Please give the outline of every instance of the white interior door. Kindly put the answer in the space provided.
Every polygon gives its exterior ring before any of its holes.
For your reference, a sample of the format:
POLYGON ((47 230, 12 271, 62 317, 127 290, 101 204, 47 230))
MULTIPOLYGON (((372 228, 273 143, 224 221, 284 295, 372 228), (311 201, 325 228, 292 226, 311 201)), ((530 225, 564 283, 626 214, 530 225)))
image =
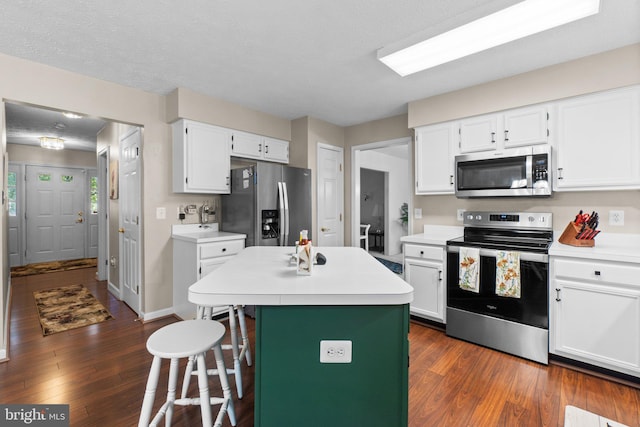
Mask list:
POLYGON ((119 168, 120 228, 121 237, 120 242, 120 279, 123 301, 138 314, 140 314, 141 258, 141 219, 139 158, 141 145, 141 131, 139 127, 123 135, 120 141, 120 164, 119 168))
POLYGON ((26 234, 26 252, 25 263, 32 263, 85 258, 85 225, 84 221, 85 211, 85 171, 81 169, 40 166, 26 166, 26 210, 27 214, 25 222, 26 234))
POLYGON ((319 143, 317 150, 318 173, 317 180, 317 198, 318 246, 344 246, 344 232, 343 211, 344 207, 343 148, 319 143))

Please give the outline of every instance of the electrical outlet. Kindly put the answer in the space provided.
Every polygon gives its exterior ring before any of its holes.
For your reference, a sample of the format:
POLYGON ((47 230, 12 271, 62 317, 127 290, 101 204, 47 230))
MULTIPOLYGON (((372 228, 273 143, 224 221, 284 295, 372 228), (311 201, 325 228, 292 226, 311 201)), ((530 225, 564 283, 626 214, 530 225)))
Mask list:
POLYGON ((320 340, 320 363, 352 363, 352 341, 348 340, 320 340))
POLYGON ((610 225, 619 226, 623 226, 624 224, 624 211, 622 210, 610 210, 609 213, 609 223, 610 225))
POLYGON ((420 208, 414 208, 414 218, 417 219, 421 219, 422 217, 422 209, 420 208))
POLYGON ((459 221, 463 221, 464 214, 465 210, 463 209, 457 209, 457 220, 459 221))
POLYGON ((156 219, 166 219, 166 208, 164 207, 157 207, 156 210, 156 219))

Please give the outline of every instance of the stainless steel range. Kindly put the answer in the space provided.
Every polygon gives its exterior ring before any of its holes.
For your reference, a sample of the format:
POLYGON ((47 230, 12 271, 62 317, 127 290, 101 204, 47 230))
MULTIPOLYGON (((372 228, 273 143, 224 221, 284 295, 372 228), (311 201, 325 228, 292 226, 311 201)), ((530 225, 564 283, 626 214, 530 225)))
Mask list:
POLYGON ((452 336, 542 363, 548 364, 548 250, 553 238, 552 213, 508 212, 464 212, 464 236, 447 242, 447 313, 446 334, 452 336), (505 281, 509 286, 506 291, 505 281))

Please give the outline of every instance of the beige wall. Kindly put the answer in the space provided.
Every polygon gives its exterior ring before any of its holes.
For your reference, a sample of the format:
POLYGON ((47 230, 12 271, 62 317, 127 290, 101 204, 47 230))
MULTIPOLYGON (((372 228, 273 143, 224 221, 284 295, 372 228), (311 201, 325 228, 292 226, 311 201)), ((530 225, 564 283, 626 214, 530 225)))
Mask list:
MULTIPOLYGON (((6 208, 3 200, 3 208, 0 217, 0 246, 2 249, 2 256, 0 257, 1 271, 2 275, 0 279, 2 284, 0 295, 0 361, 8 357, 7 351, 8 327, 8 320, 9 312, 8 307, 10 276, 8 257, 8 239, 6 233, 8 229, 8 219, 6 213, 6 208)), ((2 188, 3 194, 7 194, 7 185, 6 181, 7 171, 4 170, 4 155, 6 152, 6 146, 5 109, 4 103, 0 103, 0 146, 2 154, 3 162, 0 166, 2 169, 2 180, 3 184, 2 188)))
POLYGON ((8 143, 7 147, 8 161, 29 164, 41 164, 70 167, 96 168, 96 152, 73 150, 61 150, 59 151, 46 149, 36 146, 23 145, 8 143))
POLYGON ((345 219, 345 245, 351 245, 351 221, 352 209, 351 204, 353 184, 352 183, 352 171, 351 148, 360 145, 412 136, 413 132, 407 125, 407 114, 396 116, 352 126, 345 128, 345 219))
MULTIPOLYGON (((477 86, 409 103, 409 127, 435 123, 495 111, 640 83, 640 44, 634 45, 477 86)), ((453 196, 414 196, 414 207, 423 209, 423 219, 414 221, 412 233, 421 233, 424 224, 460 225, 455 218, 457 209, 536 211, 551 211, 554 215, 554 229, 561 231, 580 209, 599 212, 602 219, 600 228, 605 232, 620 233, 640 233, 640 191, 601 192, 554 193, 551 198, 541 199, 526 198, 508 199, 476 199, 470 200, 458 199, 453 196), (625 226, 608 226, 608 210, 625 210, 625 226)))

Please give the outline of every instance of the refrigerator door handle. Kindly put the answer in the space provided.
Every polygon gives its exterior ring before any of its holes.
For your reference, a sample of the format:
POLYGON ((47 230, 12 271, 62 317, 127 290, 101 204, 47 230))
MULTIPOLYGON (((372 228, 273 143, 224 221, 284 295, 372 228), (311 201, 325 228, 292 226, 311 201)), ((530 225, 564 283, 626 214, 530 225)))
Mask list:
POLYGON ((284 235, 285 225, 284 195, 283 182, 277 182, 278 190, 278 205, 279 225, 278 246, 284 246, 284 235))
POLYGON ((284 233, 282 246, 287 246, 289 234, 290 230, 289 205, 287 185, 286 182, 282 182, 283 189, 284 209, 285 218, 284 229, 284 233))

